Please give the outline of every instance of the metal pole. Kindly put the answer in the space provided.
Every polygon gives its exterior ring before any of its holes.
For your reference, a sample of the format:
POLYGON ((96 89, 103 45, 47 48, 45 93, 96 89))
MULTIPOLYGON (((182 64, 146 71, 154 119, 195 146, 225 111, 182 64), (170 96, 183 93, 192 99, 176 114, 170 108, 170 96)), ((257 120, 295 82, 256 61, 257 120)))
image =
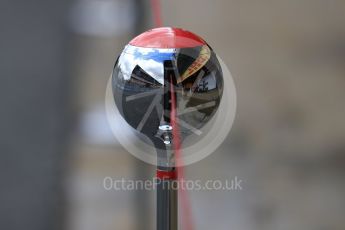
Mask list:
POLYGON ((157 135, 160 139, 157 150, 158 161, 157 176, 157 230, 177 230, 178 220, 178 199, 177 201, 178 194, 177 177, 176 173, 174 152, 172 146, 172 130, 170 113, 172 108, 171 101, 172 93, 170 90, 170 86, 176 84, 176 78, 171 76, 175 75, 173 63, 170 61, 164 61, 164 81, 165 83, 163 101, 163 117, 161 121, 157 135))
MULTIPOLYGON (((178 215, 177 194, 177 182, 175 178, 169 176, 161 179, 157 185, 157 230, 177 230, 178 215)), ((175 174, 175 168, 171 171, 162 171, 158 169, 157 174, 175 174)))

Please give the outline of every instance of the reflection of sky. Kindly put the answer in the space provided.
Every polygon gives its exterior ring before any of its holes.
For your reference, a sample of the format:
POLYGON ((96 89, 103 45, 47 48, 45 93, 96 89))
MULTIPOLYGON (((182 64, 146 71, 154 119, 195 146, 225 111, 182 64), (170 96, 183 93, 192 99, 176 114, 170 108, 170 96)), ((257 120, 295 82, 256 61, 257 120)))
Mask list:
POLYGON ((211 90, 216 88, 217 87, 216 82, 215 72, 213 70, 210 74, 203 78, 203 80, 201 82, 203 81, 208 83, 207 84, 208 90, 211 90))
POLYGON ((168 49, 146 48, 140 48, 131 46, 127 46, 124 51, 121 55, 119 59, 119 66, 123 75, 125 80, 129 80, 131 76, 132 72, 136 65, 139 65, 140 67, 157 81, 162 84, 164 84, 164 73, 163 60, 172 60, 175 50, 173 49, 168 49))

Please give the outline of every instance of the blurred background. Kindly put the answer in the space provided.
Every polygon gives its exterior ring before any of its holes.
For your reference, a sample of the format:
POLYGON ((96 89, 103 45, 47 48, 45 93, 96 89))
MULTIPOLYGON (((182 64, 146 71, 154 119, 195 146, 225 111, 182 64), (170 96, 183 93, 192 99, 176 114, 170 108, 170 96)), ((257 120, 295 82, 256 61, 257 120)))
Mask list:
MULTIPOLYGON (((243 191, 194 191, 189 193, 197 229, 276 230, 302 229, 307 230, 343 230, 345 226, 345 140, 345 28, 345 2, 341 0, 264 0, 260 1, 238 0, 162 0, 163 25, 185 28, 203 37, 213 48, 229 67, 236 85, 238 105, 234 126, 223 145, 211 156, 187 168, 186 179, 230 179, 236 176, 243 180, 243 191)), ((14 1, 4 0, 0 2, 0 100, 2 107, 0 115, 0 230, 44 230, 48 229, 85 230, 137 230, 155 229, 154 191, 106 191, 103 187, 103 179, 108 176, 113 178, 146 179, 154 176, 154 167, 139 161, 121 147, 110 131, 106 118, 104 105, 105 89, 116 58, 131 38, 153 26, 150 0, 59 0, 14 1)))

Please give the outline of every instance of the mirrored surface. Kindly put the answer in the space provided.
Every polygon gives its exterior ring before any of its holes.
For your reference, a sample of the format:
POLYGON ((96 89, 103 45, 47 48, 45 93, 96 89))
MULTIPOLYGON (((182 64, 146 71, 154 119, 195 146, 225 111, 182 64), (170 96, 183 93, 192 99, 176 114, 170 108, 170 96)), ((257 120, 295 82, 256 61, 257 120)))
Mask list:
POLYGON ((115 103, 124 119, 135 129, 152 139, 157 137, 168 143, 166 139, 160 136, 161 134, 159 127, 166 127, 170 125, 171 98, 172 93, 176 98, 176 103, 177 121, 183 138, 191 134, 201 135, 199 129, 203 127, 212 117, 216 112, 219 105, 223 90, 222 70, 215 54, 210 47, 206 45, 190 48, 169 49, 155 48, 144 48, 127 45, 115 64, 112 80, 115 103))

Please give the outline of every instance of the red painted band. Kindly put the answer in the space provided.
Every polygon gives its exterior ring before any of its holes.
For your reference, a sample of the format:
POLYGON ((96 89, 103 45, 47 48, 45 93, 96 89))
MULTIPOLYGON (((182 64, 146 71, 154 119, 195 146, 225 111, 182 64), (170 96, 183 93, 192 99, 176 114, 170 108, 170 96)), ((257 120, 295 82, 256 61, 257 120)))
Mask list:
POLYGON ((139 35, 129 42, 130 45, 138 47, 151 48, 188 48, 206 45, 207 44, 202 38, 195 34, 189 31, 178 28, 164 27, 156 28, 143 33, 139 35))
POLYGON ((176 170, 169 171, 157 170, 156 173, 156 177, 162 180, 175 180, 177 179, 177 175, 176 170))

